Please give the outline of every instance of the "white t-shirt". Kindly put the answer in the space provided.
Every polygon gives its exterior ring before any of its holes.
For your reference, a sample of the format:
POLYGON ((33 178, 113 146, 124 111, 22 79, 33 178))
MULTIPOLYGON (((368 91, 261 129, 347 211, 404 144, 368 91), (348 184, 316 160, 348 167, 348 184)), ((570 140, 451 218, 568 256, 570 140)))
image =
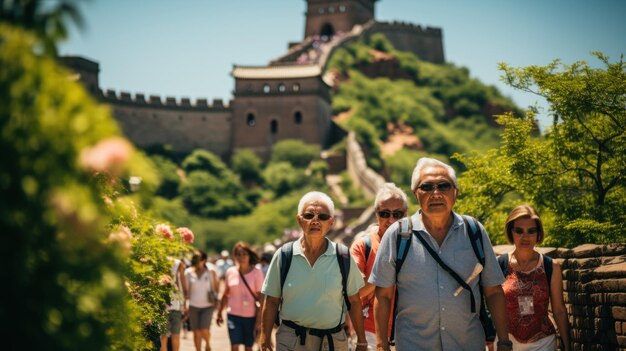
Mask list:
POLYGON ((203 274, 198 277, 194 267, 190 267, 185 270, 185 276, 187 281, 189 296, 189 305, 195 307, 202 308, 214 306, 208 302, 208 292, 216 289, 213 286, 213 279, 215 272, 208 269, 204 270, 203 274))

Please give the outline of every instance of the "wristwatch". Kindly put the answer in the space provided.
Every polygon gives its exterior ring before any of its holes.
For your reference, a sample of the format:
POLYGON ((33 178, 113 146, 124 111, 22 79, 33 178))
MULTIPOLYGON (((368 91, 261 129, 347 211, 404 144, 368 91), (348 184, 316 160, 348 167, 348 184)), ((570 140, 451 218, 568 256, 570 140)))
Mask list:
POLYGON ((513 344, 511 340, 498 340, 497 343, 498 348, 500 346, 512 348, 513 344))

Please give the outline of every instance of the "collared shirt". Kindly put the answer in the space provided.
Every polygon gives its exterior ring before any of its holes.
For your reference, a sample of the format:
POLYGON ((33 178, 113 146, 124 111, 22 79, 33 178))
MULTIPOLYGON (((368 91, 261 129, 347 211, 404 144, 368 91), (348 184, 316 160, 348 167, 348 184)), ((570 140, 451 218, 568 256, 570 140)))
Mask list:
MULTIPOLYGON (((450 274, 443 270, 422 245, 415 235, 411 235, 411 246, 397 279, 398 299, 398 314, 396 320, 396 345, 398 351, 411 350, 484 350, 485 338, 479 318, 480 295, 478 276, 468 283, 472 290, 477 306, 476 313, 471 313, 469 292, 463 288, 458 297, 453 295, 459 285, 450 274)), ((440 247, 432 236, 428 233, 420 219, 419 212, 411 216, 414 232, 421 235, 447 265, 463 278, 469 277, 478 261, 472 247, 461 216, 453 212, 453 223, 440 247)), ((379 287, 389 287, 396 283, 395 264, 398 221, 389 228, 381 241, 369 282, 379 287)), ((490 287, 502 284, 504 280, 489 239, 483 227, 479 224, 483 241, 485 260, 485 266, 482 271, 481 286, 490 287)))
MULTIPOLYGON (((327 239, 328 246, 325 252, 311 266, 302 251, 301 238, 293 242, 293 255, 291 265, 283 289, 283 300, 280 315, 281 319, 290 320, 303 327, 322 329, 334 328, 345 320, 346 309, 342 292, 341 274, 336 254, 336 244, 327 239)), ((277 250, 270 264, 263 286, 262 293, 274 297, 281 297, 280 276, 281 257, 280 250, 277 250)), ((350 256, 350 268, 347 281, 347 295, 351 296, 358 293, 359 289, 365 285, 360 272, 354 260, 350 256)))

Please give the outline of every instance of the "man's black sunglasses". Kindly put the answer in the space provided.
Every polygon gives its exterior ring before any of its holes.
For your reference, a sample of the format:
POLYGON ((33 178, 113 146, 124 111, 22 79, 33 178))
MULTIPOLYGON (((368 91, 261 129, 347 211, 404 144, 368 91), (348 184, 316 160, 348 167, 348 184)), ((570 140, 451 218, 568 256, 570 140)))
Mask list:
POLYGON ((435 190, 436 189, 440 191, 441 192, 446 192, 451 190, 453 186, 450 182, 442 182, 437 184, 431 183, 424 183, 418 186, 419 189, 425 192, 431 192, 435 190))
POLYGON ((313 213, 308 212, 302 214, 302 217, 307 220, 312 220, 316 215, 318 219, 320 221, 326 221, 330 219, 332 217, 328 214, 321 213, 317 214, 317 215, 313 213))
POLYGON ((377 212, 379 217, 384 218, 388 218, 392 215, 394 219, 400 219, 404 217, 406 211, 396 210, 392 212, 391 212, 387 210, 382 210, 377 212))

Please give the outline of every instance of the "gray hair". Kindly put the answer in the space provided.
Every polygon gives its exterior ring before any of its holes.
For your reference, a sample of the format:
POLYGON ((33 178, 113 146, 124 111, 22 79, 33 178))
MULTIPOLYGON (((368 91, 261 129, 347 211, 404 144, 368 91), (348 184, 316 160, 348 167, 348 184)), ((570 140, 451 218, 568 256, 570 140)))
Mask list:
POLYGON ((408 202, 407 197, 404 191, 399 188, 393 183, 384 183, 377 192, 374 205, 377 209, 381 203, 391 199, 396 198, 402 200, 403 204, 403 209, 407 210, 408 206, 408 202))
POLYGON ((412 174, 411 183, 411 191, 414 192, 420 183, 420 177, 422 170, 429 167, 442 168, 446 169, 449 176, 454 185, 454 187, 458 189, 458 185, 455 171, 452 167, 445 163, 441 161, 432 158, 422 157, 417 161, 416 165, 412 174))
POLYGON ((331 216, 334 216, 334 204, 332 200, 329 196, 322 192, 317 191, 313 191, 305 194, 301 199, 298 205, 298 214, 302 214, 305 204, 314 201, 320 201, 325 204, 328 209, 331 216))

